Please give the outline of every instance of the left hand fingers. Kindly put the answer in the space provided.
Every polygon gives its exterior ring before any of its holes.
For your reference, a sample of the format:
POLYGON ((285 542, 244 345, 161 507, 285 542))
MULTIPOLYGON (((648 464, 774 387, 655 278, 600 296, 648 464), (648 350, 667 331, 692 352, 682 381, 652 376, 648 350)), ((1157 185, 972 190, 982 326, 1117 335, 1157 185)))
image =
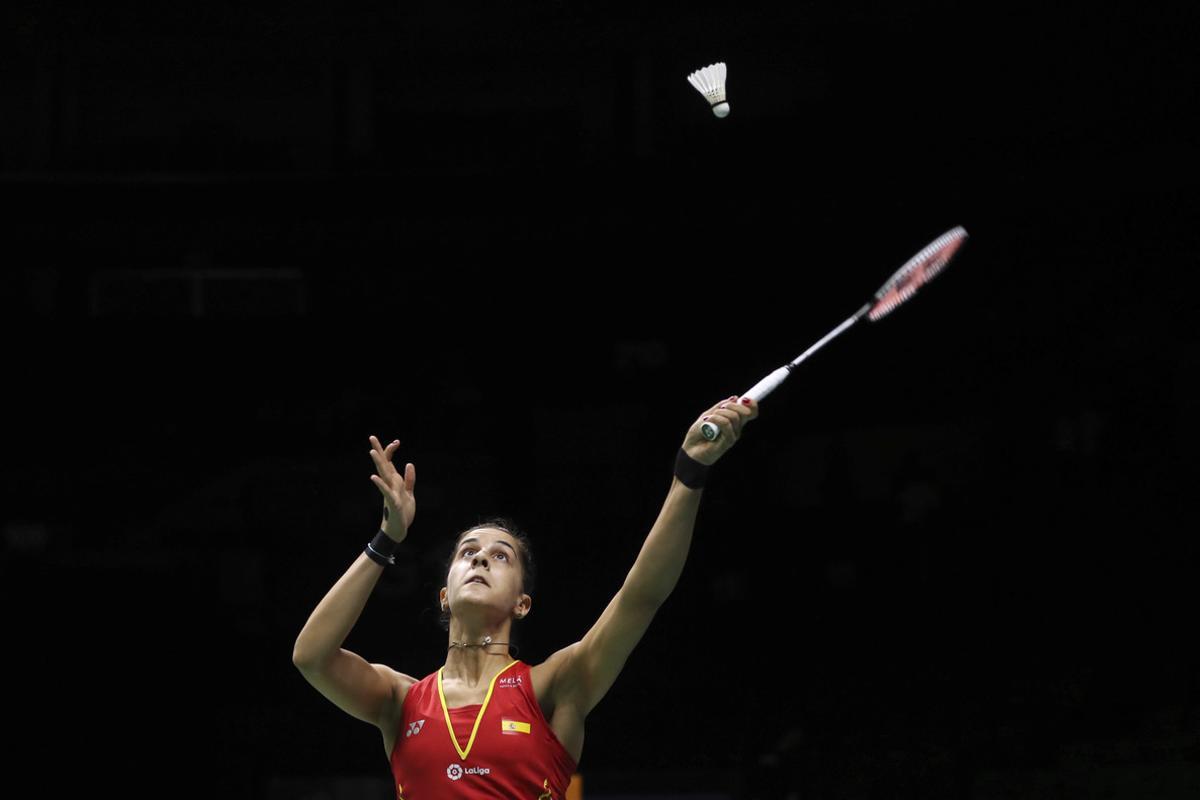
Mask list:
POLYGON ((741 398, 731 399, 716 404, 709 414, 710 421, 717 422, 716 418, 719 417, 727 421, 729 426, 732 430, 735 439, 739 437, 743 426, 745 422, 755 418, 757 414, 757 404, 750 400, 751 405, 747 405, 741 402, 741 398))

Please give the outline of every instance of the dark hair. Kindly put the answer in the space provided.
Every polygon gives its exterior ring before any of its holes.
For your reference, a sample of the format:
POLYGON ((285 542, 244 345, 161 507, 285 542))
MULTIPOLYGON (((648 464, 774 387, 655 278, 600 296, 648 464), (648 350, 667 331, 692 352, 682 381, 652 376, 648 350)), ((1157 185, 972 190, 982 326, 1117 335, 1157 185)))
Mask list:
MULTIPOLYGON (((458 550, 459 543, 466 533, 482 528, 498 528, 508 533, 517 541, 522 571, 522 593, 533 595, 536 578, 536 567, 533 555, 531 539, 508 517, 496 516, 480 522, 458 533, 455 539, 449 555, 443 565, 441 580, 444 585, 458 550)), ((449 631, 450 612, 448 608, 440 612, 439 625, 443 630, 449 631)))

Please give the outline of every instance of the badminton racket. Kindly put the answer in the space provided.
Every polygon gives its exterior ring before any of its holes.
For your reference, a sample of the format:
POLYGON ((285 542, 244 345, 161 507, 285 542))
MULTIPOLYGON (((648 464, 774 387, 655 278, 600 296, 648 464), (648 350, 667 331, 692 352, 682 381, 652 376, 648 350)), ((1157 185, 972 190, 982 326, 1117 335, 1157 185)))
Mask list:
MULTIPOLYGON (((865 317, 872 322, 877 322, 900 306, 944 269, 969 236, 963 227, 957 226, 936 239, 911 258, 887 280, 870 301, 792 361, 775 370, 740 396, 760 401, 780 385, 796 367, 828 343, 865 317)), ((713 422, 705 422, 701 427, 702 436, 709 441, 717 440, 722 430, 713 422)))

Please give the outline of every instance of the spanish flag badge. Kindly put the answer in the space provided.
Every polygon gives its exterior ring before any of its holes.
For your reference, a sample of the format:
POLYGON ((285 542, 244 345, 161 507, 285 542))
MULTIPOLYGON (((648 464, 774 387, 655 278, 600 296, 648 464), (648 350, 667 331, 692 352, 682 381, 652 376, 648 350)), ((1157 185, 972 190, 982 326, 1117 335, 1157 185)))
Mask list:
POLYGON ((514 720, 506 718, 502 718, 502 734, 513 734, 518 733, 531 734, 531 727, 529 722, 514 720))

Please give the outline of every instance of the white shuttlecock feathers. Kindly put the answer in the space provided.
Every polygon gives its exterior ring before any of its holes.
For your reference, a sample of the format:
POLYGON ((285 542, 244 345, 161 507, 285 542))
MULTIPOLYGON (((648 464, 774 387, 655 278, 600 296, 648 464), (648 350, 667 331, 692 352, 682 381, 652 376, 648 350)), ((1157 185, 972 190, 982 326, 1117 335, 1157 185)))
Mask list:
POLYGON ((714 115, 721 119, 729 115, 730 107, 726 99, 726 64, 722 62, 717 62, 691 73, 687 78, 690 84, 710 102, 714 115))

